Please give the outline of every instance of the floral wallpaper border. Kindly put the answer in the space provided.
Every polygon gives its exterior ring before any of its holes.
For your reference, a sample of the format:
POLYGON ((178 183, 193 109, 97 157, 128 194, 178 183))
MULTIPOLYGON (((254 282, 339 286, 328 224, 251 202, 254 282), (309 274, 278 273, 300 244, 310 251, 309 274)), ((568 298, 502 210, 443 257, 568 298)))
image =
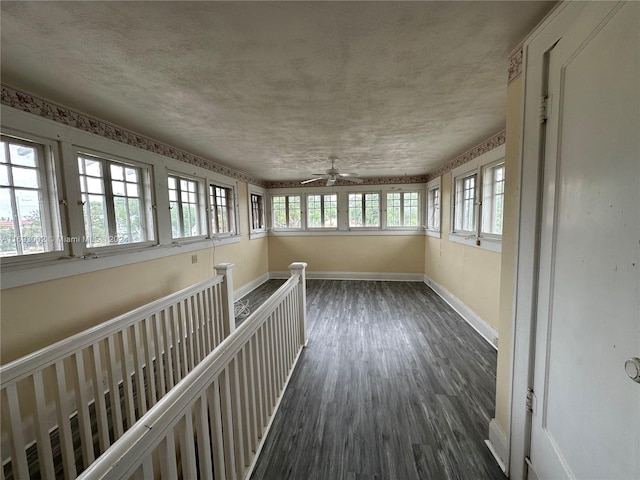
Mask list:
POLYGON ((523 53, 523 49, 522 44, 513 51, 509 57, 508 62, 508 83, 509 83, 518 77, 522 72, 523 53))
POLYGON ((439 168, 427 175, 427 181, 429 181, 443 175, 464 164, 504 144, 506 140, 506 130, 503 130, 481 143, 460 155, 454 158, 439 168))
MULTIPOLYGON (((199 167, 251 184, 265 188, 301 188, 300 181, 261 181, 214 162, 106 122, 91 117, 70 109, 47 101, 5 85, 1 85, 0 103, 19 110, 36 115, 91 133, 199 167)), ((505 131, 503 130, 485 141, 453 159, 429 174, 416 176, 365 178, 362 185, 410 184, 423 183, 442 175, 463 164, 505 143, 505 131)), ((339 179, 334 185, 339 186, 355 185, 354 183, 339 179)), ((509 78, 512 79, 511 70, 513 55, 509 60, 509 78)), ((309 187, 322 185, 322 182, 303 185, 309 187)), ((522 57, 522 49, 520 49, 520 68, 522 57)))
POLYGON ((68 108, 47 101, 5 85, 1 85, 0 103, 22 111, 36 115, 91 133, 132 146, 139 148, 218 173, 244 182, 263 187, 266 183, 227 167, 218 164, 210 160, 187 152, 109 123, 91 117, 68 108))

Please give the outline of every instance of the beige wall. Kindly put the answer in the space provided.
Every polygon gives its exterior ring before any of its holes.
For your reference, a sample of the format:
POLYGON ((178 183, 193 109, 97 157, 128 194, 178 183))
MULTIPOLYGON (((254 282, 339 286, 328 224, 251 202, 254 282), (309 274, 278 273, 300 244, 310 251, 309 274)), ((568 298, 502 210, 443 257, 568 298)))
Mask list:
POLYGON ((498 326, 499 338, 495 421, 504 433, 509 431, 509 400, 511 384, 512 330, 514 317, 513 312, 513 306, 515 291, 515 270, 517 239, 517 216, 519 192, 521 129, 522 131, 523 76, 519 76, 508 85, 507 94, 506 130, 505 193, 501 271, 499 321, 498 326))
POLYGON ((426 237, 425 254, 425 272, 428 277, 446 289, 496 330, 498 330, 500 277, 500 254, 477 247, 464 245, 449 241, 448 234, 450 227, 450 213, 451 172, 442 176, 441 188, 442 210, 442 238, 426 237))
POLYGON ((240 243, 181 254, 70 277, 2 290, 0 311, 1 319, 1 360, 2 364, 26 354, 132 309, 214 275, 213 265, 225 262, 233 263, 234 289, 243 286, 268 272, 267 238, 249 240, 248 229, 247 185, 240 182, 238 191, 240 203, 241 227, 243 233, 240 243), (192 255, 198 255, 197 263, 192 264, 192 255))
POLYGON ((301 236, 297 237, 283 236, 269 237, 269 267, 271 271, 284 271, 292 261, 308 262, 308 272, 364 272, 387 273, 423 273, 424 255, 424 239, 423 235, 373 236, 359 235, 323 236, 301 236))

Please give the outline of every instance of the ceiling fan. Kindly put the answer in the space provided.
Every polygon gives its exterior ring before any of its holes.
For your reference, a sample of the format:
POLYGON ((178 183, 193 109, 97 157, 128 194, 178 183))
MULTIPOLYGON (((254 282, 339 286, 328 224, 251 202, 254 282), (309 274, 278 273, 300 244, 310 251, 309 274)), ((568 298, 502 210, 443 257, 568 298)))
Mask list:
POLYGON ((363 179, 359 178, 358 174, 352 173, 340 173, 335 167, 335 162, 337 161, 337 157, 332 156, 328 158, 331 162, 331 168, 324 173, 313 173, 312 175, 319 177, 317 178, 306 180, 301 182, 301 184, 306 184, 325 179, 327 180, 326 186, 333 186, 338 179, 343 179, 355 183, 363 183, 363 179))

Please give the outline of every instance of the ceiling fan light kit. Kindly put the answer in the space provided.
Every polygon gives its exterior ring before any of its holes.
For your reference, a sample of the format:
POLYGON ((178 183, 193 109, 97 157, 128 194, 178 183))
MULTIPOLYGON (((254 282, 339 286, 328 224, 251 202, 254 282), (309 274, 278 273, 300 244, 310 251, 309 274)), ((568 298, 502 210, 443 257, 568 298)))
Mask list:
POLYGON ((333 186, 337 180, 342 179, 358 184, 363 183, 363 179, 359 177, 357 173, 340 173, 335 167, 335 163, 338 158, 333 156, 328 158, 331 163, 331 167, 324 173, 315 173, 311 174, 319 178, 310 179, 301 182, 301 184, 307 184, 318 181, 327 179, 326 186, 333 186))

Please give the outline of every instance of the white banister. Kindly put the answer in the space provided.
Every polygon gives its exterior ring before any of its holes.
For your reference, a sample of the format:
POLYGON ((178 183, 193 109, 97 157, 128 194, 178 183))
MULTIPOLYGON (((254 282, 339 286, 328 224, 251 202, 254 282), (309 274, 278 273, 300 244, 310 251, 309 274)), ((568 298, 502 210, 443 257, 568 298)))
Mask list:
POLYGON ((229 263, 224 263, 215 265, 216 274, 224 276, 222 294, 222 300, 224 319, 224 333, 225 337, 231 334, 235 329, 234 291, 233 288, 233 279, 232 270, 233 264, 229 263))
POLYGON ((292 276, 268 299, 170 391, 162 398, 111 447, 79 476, 80 480, 144 478, 222 478, 229 480, 249 478, 306 339, 304 317, 306 301, 304 297, 304 262, 292 267, 292 276))
POLYGON ((1 394, 0 399, 3 416, 11 421, 2 423, 2 472, 8 478, 29 478, 30 472, 45 480, 55 478, 54 465, 61 465, 64 478, 71 479, 93 462, 96 455, 105 451, 191 371, 228 336, 234 318, 231 264, 224 264, 219 270, 224 273, 143 306, 0 367, 1 394))
POLYGON ((299 311, 300 331, 300 340, 302 345, 306 346, 308 342, 306 324, 306 271, 307 263, 303 262, 295 262, 289 265, 291 276, 298 275, 300 276, 300 284, 297 301, 299 311))

